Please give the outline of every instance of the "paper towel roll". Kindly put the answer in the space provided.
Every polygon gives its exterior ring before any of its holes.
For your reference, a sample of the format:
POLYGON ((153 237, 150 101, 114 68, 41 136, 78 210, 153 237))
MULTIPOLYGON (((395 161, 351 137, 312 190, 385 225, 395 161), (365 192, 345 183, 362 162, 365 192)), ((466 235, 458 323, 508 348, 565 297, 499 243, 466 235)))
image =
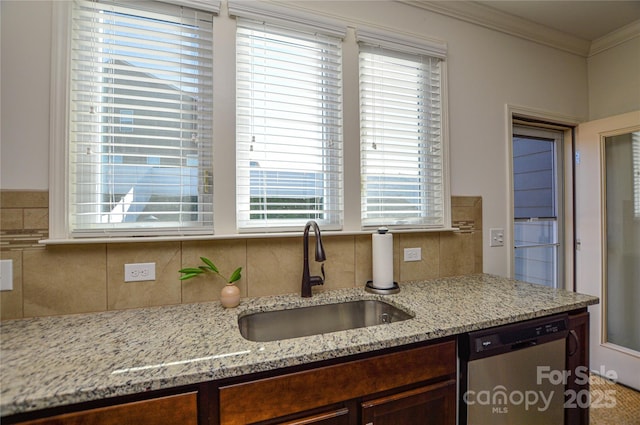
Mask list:
POLYGON ((388 289, 392 288, 394 284, 393 277, 393 235, 385 229, 380 229, 372 235, 372 254, 373 276, 372 287, 379 289, 388 289))

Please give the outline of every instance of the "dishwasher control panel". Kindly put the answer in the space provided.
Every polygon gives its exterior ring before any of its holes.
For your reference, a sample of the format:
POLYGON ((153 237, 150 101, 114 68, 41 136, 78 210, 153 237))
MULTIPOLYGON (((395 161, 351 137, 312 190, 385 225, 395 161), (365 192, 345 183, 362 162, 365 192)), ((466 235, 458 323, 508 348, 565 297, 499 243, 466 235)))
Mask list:
POLYGON ((498 351, 509 351, 520 348, 524 348, 546 342, 553 339, 560 339, 565 337, 568 333, 568 316, 565 314, 560 315, 531 320, 484 330, 469 333, 469 357, 483 356, 498 351))

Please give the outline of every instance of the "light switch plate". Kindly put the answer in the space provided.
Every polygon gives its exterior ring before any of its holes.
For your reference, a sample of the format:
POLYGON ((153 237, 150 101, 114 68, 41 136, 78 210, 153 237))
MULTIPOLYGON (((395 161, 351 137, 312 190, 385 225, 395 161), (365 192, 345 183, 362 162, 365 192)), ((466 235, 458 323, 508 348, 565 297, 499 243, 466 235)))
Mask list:
POLYGON ((504 229, 500 228, 493 228, 491 229, 490 230, 490 247, 500 247, 504 246, 504 229))
POLYGON ((6 260, 0 260, 0 291, 8 291, 13 290, 13 272, 12 268, 13 264, 11 259, 6 260))

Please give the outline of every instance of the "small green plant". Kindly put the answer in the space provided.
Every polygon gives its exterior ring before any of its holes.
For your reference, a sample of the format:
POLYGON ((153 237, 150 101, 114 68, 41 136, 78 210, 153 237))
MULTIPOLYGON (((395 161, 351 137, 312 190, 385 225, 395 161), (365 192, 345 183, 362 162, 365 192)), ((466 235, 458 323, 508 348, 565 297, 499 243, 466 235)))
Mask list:
POLYGON ((221 274, 218 269, 211 260, 205 257, 200 257, 201 261, 205 264, 197 267, 190 267, 184 268, 178 271, 183 274, 182 275, 179 280, 186 280, 207 272, 212 272, 216 274, 225 279, 228 284, 231 284, 239 280, 241 276, 242 267, 238 267, 232 274, 228 279, 221 274))

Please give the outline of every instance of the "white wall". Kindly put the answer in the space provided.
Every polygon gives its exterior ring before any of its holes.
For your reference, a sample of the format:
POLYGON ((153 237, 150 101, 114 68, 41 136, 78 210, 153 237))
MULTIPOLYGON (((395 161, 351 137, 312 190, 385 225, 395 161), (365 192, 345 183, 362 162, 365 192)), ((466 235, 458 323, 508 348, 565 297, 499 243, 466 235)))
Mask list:
POLYGON ((48 171, 50 64, 51 60, 51 1, 8 1, 2 0, 0 4, 0 31, 1 47, 0 90, 1 94, 0 141, 0 189, 31 189, 44 190, 48 189, 48 171))
POLYGON ((589 120, 593 120, 612 116, 634 111, 640 109, 640 34, 636 37, 590 57, 588 63, 589 111, 589 120))
MULTIPOLYGON (((488 229, 494 227, 509 228, 508 215, 509 207, 508 144, 506 104, 514 105, 545 111, 549 113, 586 119, 588 112, 587 63, 585 58, 406 5, 387 1, 340 1, 324 2, 300 1, 289 5, 312 10, 319 14, 344 20, 355 25, 367 24, 415 35, 443 40, 448 43, 448 57, 452 195, 479 195, 483 197, 484 271, 507 276, 509 257, 506 248, 488 248, 488 229)), ((0 185, 1 189, 48 189, 49 86, 50 56, 49 39, 51 6, 44 2, 18 2, 2 0, 2 171, 0 185)), ((345 81, 345 91, 353 92, 357 81, 345 81)))

